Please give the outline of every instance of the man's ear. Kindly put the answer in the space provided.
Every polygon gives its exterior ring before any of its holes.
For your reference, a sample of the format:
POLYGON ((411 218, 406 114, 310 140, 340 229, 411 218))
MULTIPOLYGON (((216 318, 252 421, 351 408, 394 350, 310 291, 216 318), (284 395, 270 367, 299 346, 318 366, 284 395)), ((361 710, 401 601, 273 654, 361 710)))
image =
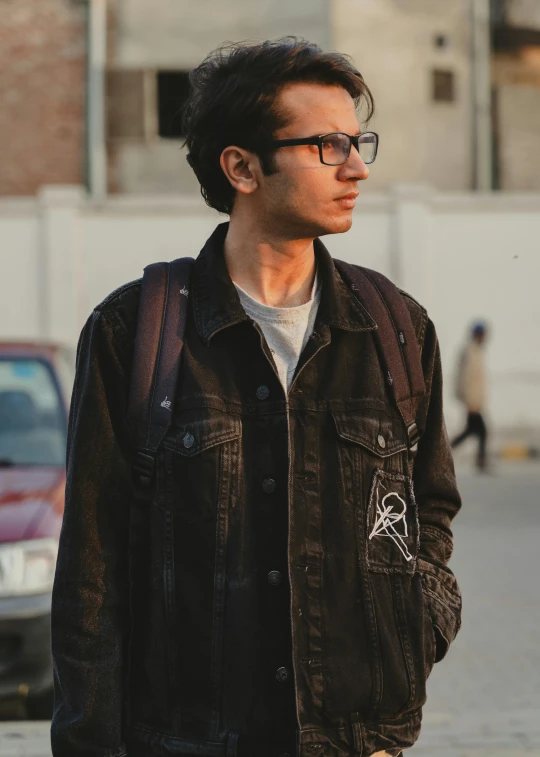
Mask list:
POLYGON ((220 158, 220 164, 227 178, 235 190, 243 194, 251 194, 258 188, 261 169, 260 162, 257 156, 253 153, 237 146, 228 146, 222 152, 220 158))

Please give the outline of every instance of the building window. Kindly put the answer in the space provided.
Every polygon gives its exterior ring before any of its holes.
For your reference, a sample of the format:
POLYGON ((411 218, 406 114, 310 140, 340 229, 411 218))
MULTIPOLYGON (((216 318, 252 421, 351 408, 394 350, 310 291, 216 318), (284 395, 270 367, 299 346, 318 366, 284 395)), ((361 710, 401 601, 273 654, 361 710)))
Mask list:
POLYGON ((436 102, 455 102, 455 79, 453 71, 437 69, 432 70, 432 99, 436 102))
POLYGON ((157 76, 158 129, 159 136, 163 138, 176 139, 183 137, 181 124, 182 110, 189 93, 189 85, 188 72, 182 71, 158 71, 157 76))

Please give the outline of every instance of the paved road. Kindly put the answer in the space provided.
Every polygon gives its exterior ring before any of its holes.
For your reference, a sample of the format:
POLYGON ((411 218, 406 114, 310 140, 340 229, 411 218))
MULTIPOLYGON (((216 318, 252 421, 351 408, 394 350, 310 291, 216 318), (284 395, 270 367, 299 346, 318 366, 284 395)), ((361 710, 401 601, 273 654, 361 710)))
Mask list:
MULTIPOLYGON (((424 710, 422 733, 415 747, 405 753, 407 757, 540 757, 540 464, 526 463, 506 464, 501 466, 495 476, 479 476, 460 466, 458 475, 464 506, 454 521, 455 550, 450 565, 458 578, 463 594, 463 625, 446 658, 436 665, 428 681, 428 701, 424 710)), ((0 757, 50 757, 49 722, 28 723, 13 721, 0 723, 0 757)))
POLYGON ((50 723, 46 721, 36 721, 30 722, 20 721, 0 722, 0 757, 51 757, 50 738, 50 723))
POLYGON ((407 757, 514 757, 540 754, 540 465, 529 463, 501 464, 495 476, 480 476, 462 468, 457 469, 463 505, 453 524, 455 548, 450 564, 459 581, 463 596, 463 625, 445 659, 436 665, 428 681, 428 701, 424 709, 423 728, 417 744, 407 752, 407 757))

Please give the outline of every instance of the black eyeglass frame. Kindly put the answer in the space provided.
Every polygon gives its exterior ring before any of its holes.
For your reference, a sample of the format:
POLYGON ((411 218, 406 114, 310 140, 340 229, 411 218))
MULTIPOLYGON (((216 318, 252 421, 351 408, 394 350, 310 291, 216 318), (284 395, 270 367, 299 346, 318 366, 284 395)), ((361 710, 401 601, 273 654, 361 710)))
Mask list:
POLYGON ((316 136, 303 138, 294 138, 278 140, 273 140, 268 143, 270 147, 275 148, 300 145, 317 145, 319 149, 320 162, 325 165, 342 165, 348 161, 353 144, 359 153, 359 142, 362 137, 369 135, 375 137, 375 147, 373 159, 367 162, 366 165, 371 164, 375 161, 378 151, 379 137, 378 133, 371 131, 367 131, 357 135, 350 135, 344 132, 331 132, 316 136), (335 134, 342 134, 350 138, 350 142, 349 151, 345 159, 340 163, 326 163, 323 159, 322 149, 323 145, 322 140, 327 137, 335 134))

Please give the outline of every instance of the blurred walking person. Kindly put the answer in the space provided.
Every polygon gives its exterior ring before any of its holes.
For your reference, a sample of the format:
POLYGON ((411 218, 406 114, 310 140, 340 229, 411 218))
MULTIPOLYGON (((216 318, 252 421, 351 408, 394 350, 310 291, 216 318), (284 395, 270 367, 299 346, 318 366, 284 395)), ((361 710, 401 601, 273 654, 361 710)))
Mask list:
POLYGON ((470 436, 478 436, 478 448, 476 458, 476 467, 483 472, 487 466, 486 450, 488 433, 484 417, 485 413, 487 396, 487 373, 485 363, 485 343, 487 335, 487 328, 484 323, 478 322, 472 327, 470 340, 462 352, 458 370, 456 397, 465 405, 467 413, 465 429, 453 439, 451 446, 454 448, 458 446, 470 436))

